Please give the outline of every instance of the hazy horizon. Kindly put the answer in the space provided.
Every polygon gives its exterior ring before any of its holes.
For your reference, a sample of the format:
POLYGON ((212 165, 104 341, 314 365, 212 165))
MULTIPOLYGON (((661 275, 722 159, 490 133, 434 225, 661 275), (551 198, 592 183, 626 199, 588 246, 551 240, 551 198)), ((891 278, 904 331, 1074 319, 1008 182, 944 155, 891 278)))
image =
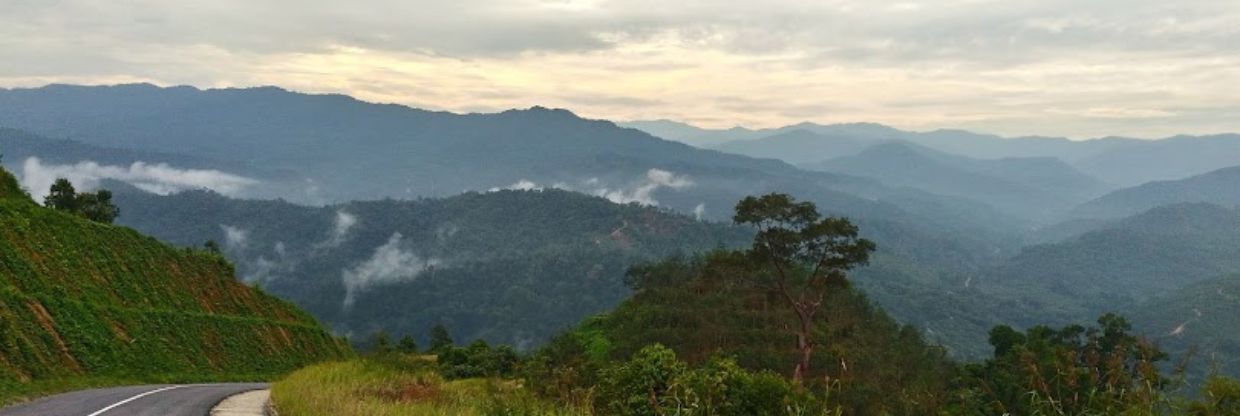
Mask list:
MULTIPOLYGON (((992 135, 1005 139, 1033 138, 1066 139, 1074 141, 1082 141, 1115 138, 1149 140, 1159 140, 1183 136, 1205 136, 1235 134, 1240 134, 1240 129, 1224 131, 1193 133, 1178 132, 1162 136, 1137 136, 1113 134, 1080 137, 1062 136, 1032 132, 1016 135, 1011 135, 979 129, 970 129, 957 126, 946 126, 930 128, 912 128, 885 122, 870 120, 854 120, 820 121, 805 119, 784 124, 765 126, 758 126, 737 124, 717 127, 701 125, 688 121, 662 117, 656 117, 640 119, 625 119, 612 117, 588 115, 573 108, 551 106, 537 103, 533 103, 505 108, 478 110, 458 110, 426 108, 404 103, 369 100, 346 93, 304 91, 271 84, 260 85, 207 87, 185 84, 160 84, 153 81, 90 84, 54 83, 31 86, 0 86, 0 90, 38 89, 60 85, 78 87, 116 87, 148 84, 163 89, 186 87, 204 91, 210 90, 275 88, 297 94, 313 95, 342 95, 368 104, 389 105, 398 105, 417 110, 445 112, 455 114, 493 114, 509 111, 521 111, 539 108, 568 111, 582 118, 609 121, 624 127, 631 127, 647 131, 630 125, 645 123, 673 123, 712 132, 720 132, 733 129, 740 129, 757 132, 790 128, 805 124, 824 126, 849 125, 877 125, 912 133, 959 130, 977 134, 992 135)), ((663 137, 659 138, 676 141, 682 141, 675 137, 663 137)), ((652 135, 659 136, 653 132, 646 131, 652 135)), ((722 143, 730 140, 718 140, 722 143)), ((763 136, 755 139, 767 138, 763 136)))
POLYGON ((10 64, 0 68, 0 87, 28 87, 51 83, 98 84, 133 82, 210 87, 276 85, 300 91, 342 93, 367 100, 458 112, 493 111, 536 104, 571 109, 586 117, 619 120, 673 119, 708 128, 781 126, 807 120, 823 123, 871 121, 913 130, 960 128, 1010 136, 1041 135, 1081 138, 1106 136, 1159 137, 1240 130, 1240 5, 1222 0, 1198 0, 1168 4, 1151 0, 1089 2, 952 0, 879 4, 858 1, 684 2, 674 4, 596 0, 493 0, 400 2, 381 0, 345 5, 327 1, 265 2, 222 1, 97 3, 85 0, 55 2, 19 1, 0 4, 0 49, 10 64))

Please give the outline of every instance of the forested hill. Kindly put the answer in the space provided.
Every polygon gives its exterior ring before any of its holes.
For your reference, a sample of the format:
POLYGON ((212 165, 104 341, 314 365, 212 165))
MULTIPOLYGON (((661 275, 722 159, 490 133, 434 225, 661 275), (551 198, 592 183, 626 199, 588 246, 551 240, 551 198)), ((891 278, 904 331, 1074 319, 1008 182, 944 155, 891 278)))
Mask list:
POLYGON ((341 332, 360 340, 378 330, 422 336, 435 324, 445 324, 459 337, 531 346, 589 315, 609 309, 629 294, 622 281, 628 266, 654 258, 746 243, 751 237, 745 230, 639 204, 615 204, 603 198, 552 189, 537 191, 502 191, 465 194, 450 198, 409 201, 383 200, 311 208, 280 201, 236 200, 200 191, 164 196, 122 190, 116 198, 124 214, 119 220, 174 244, 200 246, 207 240, 218 241, 225 255, 239 264, 240 275, 303 307, 341 332))
POLYGON ((288 303, 236 282, 231 265, 216 254, 170 247, 130 229, 93 222, 71 214, 40 207, 15 188, 15 180, 6 172, 0 172, 0 342, 0 403, 17 394, 39 390, 41 386, 79 379, 113 379, 131 382, 183 381, 233 379, 264 379, 312 362, 349 355, 348 349, 310 317, 288 303))
POLYGON ((1063 242, 1029 247, 988 274, 1009 284, 1032 285, 1047 288, 1062 297, 1084 296, 1092 299, 1100 309, 1127 301, 1144 299, 1203 280, 1233 273, 1240 268, 1240 210, 1202 203, 1186 204, 1159 207, 1063 242))
MULTIPOLYGON (((1115 191, 1080 206, 1074 210, 1073 215, 1083 218, 1119 218, 1137 213, 1159 206, 1184 202, 1202 202, 1230 206, 1240 206, 1240 166, 1236 166, 1217 170, 1207 173, 1178 180, 1150 182, 1139 186, 1115 191)), ((1240 163, 1239 159, 1233 163, 1240 163)))

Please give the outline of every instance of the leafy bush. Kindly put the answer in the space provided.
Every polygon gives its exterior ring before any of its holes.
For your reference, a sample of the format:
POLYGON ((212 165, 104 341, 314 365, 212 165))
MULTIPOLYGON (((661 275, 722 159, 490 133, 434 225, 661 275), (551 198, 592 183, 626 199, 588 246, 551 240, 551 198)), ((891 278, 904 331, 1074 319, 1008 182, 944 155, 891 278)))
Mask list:
POLYGON ((663 345, 653 344, 642 349, 631 358, 603 370, 594 400, 594 409, 600 414, 645 415, 669 415, 755 416, 791 414, 796 409, 804 410, 821 407, 821 402, 816 402, 808 395, 795 392, 791 384, 780 375, 766 371, 752 372, 742 369, 733 359, 716 356, 700 367, 690 368, 685 362, 678 360, 675 353, 663 345))
POLYGON ((515 373, 519 359, 515 350, 510 346, 502 345, 492 348, 484 341, 478 339, 466 347, 444 346, 439 351, 438 360, 441 374, 447 379, 456 379, 480 377, 512 377, 515 373))

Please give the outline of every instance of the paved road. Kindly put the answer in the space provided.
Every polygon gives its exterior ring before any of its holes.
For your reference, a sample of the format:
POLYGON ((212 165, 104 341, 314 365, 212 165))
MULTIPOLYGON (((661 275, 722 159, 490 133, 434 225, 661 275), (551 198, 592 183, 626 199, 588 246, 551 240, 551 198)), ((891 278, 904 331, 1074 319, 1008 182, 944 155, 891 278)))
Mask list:
POLYGON ((78 391, 52 396, 0 410, 0 416, 207 416, 212 407, 228 396, 247 391, 270 388, 267 384, 253 383, 222 383, 218 384, 164 385, 132 386, 78 391))

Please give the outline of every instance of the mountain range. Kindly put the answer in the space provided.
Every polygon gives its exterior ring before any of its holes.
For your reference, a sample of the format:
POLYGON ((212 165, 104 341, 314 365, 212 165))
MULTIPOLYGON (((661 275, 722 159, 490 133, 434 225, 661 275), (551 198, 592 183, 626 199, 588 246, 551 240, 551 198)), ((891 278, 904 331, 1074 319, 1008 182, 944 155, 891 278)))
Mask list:
MULTIPOLYGON (((660 257, 746 243, 750 231, 725 224, 740 197, 779 191, 816 203, 826 214, 850 217, 879 248, 869 265, 854 272, 856 286, 899 321, 921 327, 924 336, 962 358, 989 355, 985 334, 996 324, 1028 325, 1088 321, 1107 310, 1138 311, 1176 293, 1237 272, 1234 249, 1240 240, 1230 185, 1240 161, 1240 136, 1226 135, 1145 140, 1117 138, 1076 141, 1060 138, 1010 138, 953 130, 910 132, 875 124, 799 124, 777 129, 707 130, 667 121, 617 124, 541 107, 490 114, 456 114, 362 102, 345 96, 300 94, 276 88, 212 89, 142 85, 97 87, 55 86, 0 91, 0 148, 5 162, 37 199, 50 179, 60 175, 115 190, 122 223, 179 246, 198 247, 214 239, 244 278, 305 308, 340 333, 359 337, 379 329, 418 335, 443 322, 466 336, 533 346, 585 316, 606 310, 629 294, 622 284, 627 267, 660 257)), ((1229 338, 1214 326, 1193 330, 1193 342, 1210 343, 1229 338)), ((1138 326, 1157 332, 1166 323, 1134 312, 1138 326)))

